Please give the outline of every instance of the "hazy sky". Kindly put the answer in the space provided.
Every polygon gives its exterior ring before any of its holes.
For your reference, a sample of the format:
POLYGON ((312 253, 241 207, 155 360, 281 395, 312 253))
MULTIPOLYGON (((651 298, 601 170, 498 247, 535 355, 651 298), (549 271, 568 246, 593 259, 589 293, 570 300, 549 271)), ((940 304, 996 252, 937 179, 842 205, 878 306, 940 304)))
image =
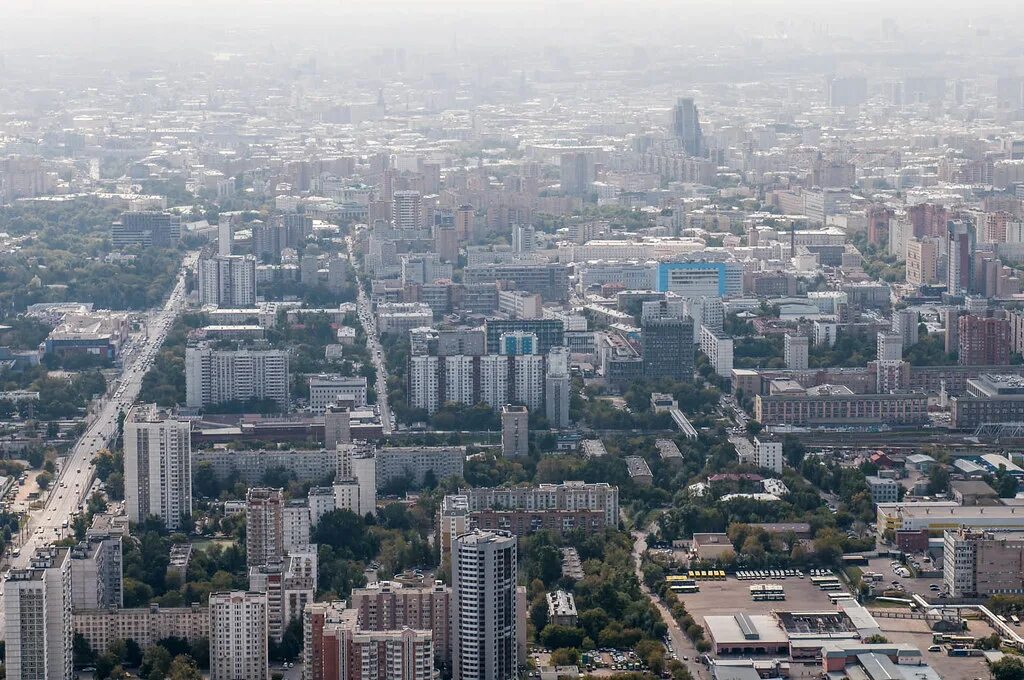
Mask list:
POLYGON ((474 51, 518 50, 526 54, 553 45, 572 55, 594 48, 612 51, 640 46, 656 51, 674 45, 693 46, 703 55, 761 38, 792 41, 794 53, 887 49, 941 52, 956 43, 980 50, 987 42, 979 31, 990 30, 1003 54, 1020 53, 1015 34, 1024 19, 1023 3, 1005 0, 653 0, 0 0, 0 55, 53 54, 127 66, 172 56, 218 52, 253 53, 270 48, 283 56, 307 53, 337 55, 347 51, 392 48, 474 51), (883 45, 881 26, 890 17, 907 38, 883 45))

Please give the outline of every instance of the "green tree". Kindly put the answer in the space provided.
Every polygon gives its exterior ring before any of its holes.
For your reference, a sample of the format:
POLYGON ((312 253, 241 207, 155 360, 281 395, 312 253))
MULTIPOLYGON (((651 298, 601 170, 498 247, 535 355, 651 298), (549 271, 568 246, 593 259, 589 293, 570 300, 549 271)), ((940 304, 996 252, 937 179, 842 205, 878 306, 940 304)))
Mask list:
POLYGON ((167 678, 167 680, 202 680, 202 674, 191 657, 184 655, 178 655, 172 661, 167 678))
POLYGON ((1017 657, 1007 655, 995 662, 991 664, 991 670, 994 680, 1024 680, 1024 663, 1017 657))

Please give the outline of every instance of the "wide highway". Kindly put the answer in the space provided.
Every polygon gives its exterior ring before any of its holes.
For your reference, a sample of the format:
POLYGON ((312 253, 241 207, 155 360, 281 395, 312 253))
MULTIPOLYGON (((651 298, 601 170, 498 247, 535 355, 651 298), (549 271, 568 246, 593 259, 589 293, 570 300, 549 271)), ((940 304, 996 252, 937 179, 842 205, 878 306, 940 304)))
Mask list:
MULTIPOLYGON (((140 391, 143 377, 151 365, 176 317, 185 303, 185 272, 195 266, 199 252, 189 252, 184 258, 176 283, 163 307, 149 312, 146 316, 146 333, 127 348, 122 364, 121 376, 101 402, 85 432, 63 459, 58 475, 52 484, 42 509, 30 511, 21 534, 24 541, 19 547, 19 554, 10 558, 9 563, 13 569, 26 567, 35 549, 67 535, 73 515, 78 512, 95 478, 95 472, 92 460, 99 451, 106 448, 117 431, 119 415, 134 403, 140 391)), ((0 618, 2 618, 2 599, 0 599, 0 618)))

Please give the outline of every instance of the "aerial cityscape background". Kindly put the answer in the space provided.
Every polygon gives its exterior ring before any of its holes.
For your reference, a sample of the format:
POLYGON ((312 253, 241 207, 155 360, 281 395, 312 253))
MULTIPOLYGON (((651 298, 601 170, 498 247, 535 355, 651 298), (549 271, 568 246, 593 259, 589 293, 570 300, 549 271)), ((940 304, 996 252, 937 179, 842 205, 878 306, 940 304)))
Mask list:
POLYGON ((1024 8, 1011 2, 571 2, 63 1, 5 0, 0 18, 0 677, 23 680, 248 680, 775 679, 1024 680, 1024 8))

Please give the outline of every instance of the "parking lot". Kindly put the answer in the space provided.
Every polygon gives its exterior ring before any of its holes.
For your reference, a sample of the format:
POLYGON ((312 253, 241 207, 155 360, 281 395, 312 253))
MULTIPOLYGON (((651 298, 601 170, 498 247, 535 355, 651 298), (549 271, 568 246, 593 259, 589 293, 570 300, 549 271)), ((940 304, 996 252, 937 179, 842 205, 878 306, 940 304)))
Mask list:
MULTIPOLYGON (((701 592, 690 594, 678 594, 679 598, 696 621, 701 624, 704 616, 740 612, 755 614, 765 614, 775 610, 812 611, 835 611, 827 593, 811 583, 809 576, 805 574, 805 578, 788 577, 784 579, 776 579, 740 580, 730 575, 725 581, 698 581, 701 592), (752 601, 749 588, 760 583, 783 586, 786 597, 785 601, 752 601)), ((847 592, 845 590, 831 592, 847 592)))
POLYGON ((890 558, 886 557, 871 558, 867 567, 862 567, 862 571, 882 574, 882 580, 874 583, 877 592, 894 587, 903 589, 907 594, 914 593, 927 597, 937 597, 943 588, 942 578, 916 578, 902 576, 894 572, 890 558))
MULTIPOLYGON (((884 636, 894 643, 905 643, 913 645, 921 651, 925 662, 941 673, 943 680, 969 680, 989 677, 989 673, 983 657, 949 657, 944 650, 933 652, 927 650, 932 644, 932 634, 924 620, 895 619, 876 617, 884 636)), ((993 631, 984 621, 969 621, 970 634, 980 636, 990 635, 993 631)))

